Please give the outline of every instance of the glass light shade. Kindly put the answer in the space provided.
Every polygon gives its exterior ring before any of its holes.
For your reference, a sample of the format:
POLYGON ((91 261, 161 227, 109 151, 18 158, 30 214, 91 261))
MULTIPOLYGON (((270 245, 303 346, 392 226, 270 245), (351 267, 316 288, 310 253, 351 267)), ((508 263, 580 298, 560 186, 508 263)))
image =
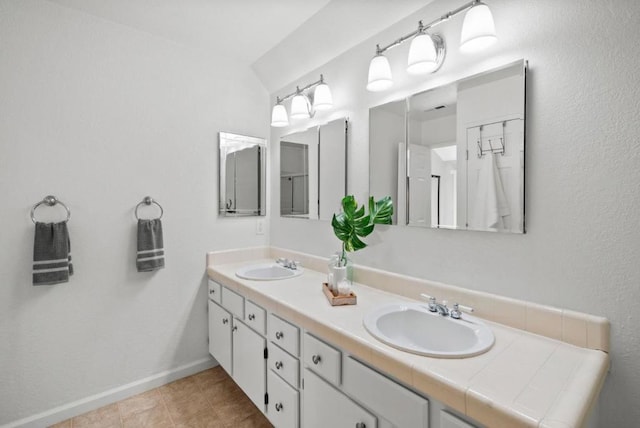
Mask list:
POLYGON ((368 79, 367 90, 374 92, 382 91, 392 86, 393 84, 392 76, 390 66, 387 58, 380 54, 373 57, 370 63, 368 74, 368 79))
POLYGON ((481 50, 496 42, 497 39, 494 22, 490 9, 485 3, 478 3, 466 12, 462 27, 460 51, 465 52, 473 52, 481 50))
POLYGON ((292 119, 306 119, 310 117, 308 105, 308 99, 304 95, 299 93, 293 97, 291 104, 291 115, 290 115, 292 119))
POLYGON ((272 112, 271 127, 284 127, 289 125, 289 122, 286 110, 283 104, 277 104, 272 108, 272 112))
POLYGON ((437 54, 433 39, 430 35, 423 33, 413 38, 409 51, 407 72, 411 74, 426 74, 432 72, 438 68, 437 58, 437 54))
POLYGON ((321 83, 315 88, 314 95, 314 101, 313 105, 316 110, 330 110, 333 106, 332 95, 329 86, 325 83, 321 83))

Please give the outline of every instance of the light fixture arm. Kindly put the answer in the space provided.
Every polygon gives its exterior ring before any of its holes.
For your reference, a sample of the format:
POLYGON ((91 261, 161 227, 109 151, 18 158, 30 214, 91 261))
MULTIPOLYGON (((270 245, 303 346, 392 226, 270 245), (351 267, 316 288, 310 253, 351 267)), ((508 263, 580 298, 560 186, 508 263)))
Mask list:
POLYGON ((420 20, 418 24, 418 29, 406 35, 401 37, 389 44, 381 48, 376 44, 376 55, 380 55, 389 50, 401 44, 417 35, 422 33, 446 21, 459 14, 468 10, 482 1, 480 0, 472 0, 456 9, 447 13, 425 25, 420 20))
POLYGON ((324 79, 322 73, 319 80, 309 84, 302 88, 299 88, 297 85, 295 91, 282 97, 277 96, 276 98, 277 104, 279 104, 295 96, 295 95, 302 94, 310 89, 314 88, 314 87, 324 83, 324 79))

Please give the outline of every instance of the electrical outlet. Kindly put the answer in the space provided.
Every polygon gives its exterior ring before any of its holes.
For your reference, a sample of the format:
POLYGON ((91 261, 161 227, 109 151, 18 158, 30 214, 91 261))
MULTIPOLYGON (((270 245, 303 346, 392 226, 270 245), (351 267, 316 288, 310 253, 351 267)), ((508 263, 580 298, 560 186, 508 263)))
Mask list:
POLYGON ((264 235, 264 220, 260 219, 259 218, 256 222, 256 235, 264 235))

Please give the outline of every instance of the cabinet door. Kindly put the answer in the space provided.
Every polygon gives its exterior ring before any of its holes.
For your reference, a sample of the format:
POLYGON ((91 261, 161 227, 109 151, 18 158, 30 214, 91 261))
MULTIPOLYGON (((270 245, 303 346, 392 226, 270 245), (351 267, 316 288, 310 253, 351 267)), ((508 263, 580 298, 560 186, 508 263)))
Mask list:
POLYGON ((298 414, 299 410, 299 406, 298 391, 290 386, 277 375, 273 371, 269 370, 268 374, 269 396, 269 402, 267 410, 268 417, 275 427, 282 428, 297 428, 299 425, 299 418, 298 414))
POLYGON ((234 370, 233 379, 260 410, 264 413, 265 409, 266 379, 266 359, 264 358, 266 345, 266 339, 255 332, 237 319, 234 319, 233 334, 233 366, 234 370))
POLYGON ((304 373, 303 406, 303 428, 324 428, 328 427, 353 428, 377 428, 377 418, 355 403, 353 401, 309 370, 305 368, 304 373))
POLYGON ((209 310, 209 352, 218 362, 228 374, 232 375, 232 361, 231 357, 232 345, 232 338, 231 331, 232 317, 227 311, 217 304, 209 300, 208 304, 209 310))

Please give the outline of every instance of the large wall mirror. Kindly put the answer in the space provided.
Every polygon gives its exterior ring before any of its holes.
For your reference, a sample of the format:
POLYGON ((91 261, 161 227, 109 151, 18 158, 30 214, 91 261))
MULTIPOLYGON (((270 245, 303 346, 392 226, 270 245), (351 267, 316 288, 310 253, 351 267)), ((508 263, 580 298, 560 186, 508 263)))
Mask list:
POLYGON ((347 119, 339 119, 320 126, 283 136, 280 140, 280 214, 284 217, 330 220, 334 212, 339 210, 341 201, 346 193, 346 163, 348 124, 347 119))
POLYGON ((219 213, 223 216, 263 216, 266 212, 266 173, 265 169, 266 163, 266 139, 259 138, 223 132, 219 132, 219 213))
POLYGON ((525 99, 526 61, 520 61, 486 72, 370 109, 370 194, 375 195, 391 195, 397 208, 394 224, 423 227, 525 233, 524 208, 525 99))

